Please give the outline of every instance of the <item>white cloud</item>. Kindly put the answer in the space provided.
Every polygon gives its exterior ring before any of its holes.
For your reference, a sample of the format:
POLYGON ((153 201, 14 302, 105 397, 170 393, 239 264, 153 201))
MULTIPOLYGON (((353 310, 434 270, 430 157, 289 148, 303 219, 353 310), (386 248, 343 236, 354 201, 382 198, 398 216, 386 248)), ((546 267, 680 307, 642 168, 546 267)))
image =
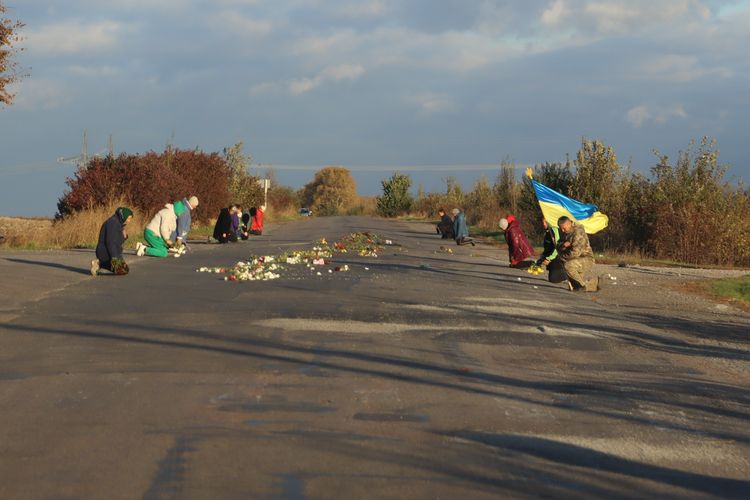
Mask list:
POLYGON ((442 70, 467 72, 485 67, 527 52, 527 47, 516 42, 498 38, 494 36, 470 31, 449 31, 437 33, 427 33, 404 27, 387 26, 366 32, 356 32, 352 30, 344 30, 331 34, 306 37, 294 44, 292 53, 316 57, 321 64, 326 64, 333 60, 355 59, 366 62, 368 67, 376 67, 401 65, 442 70))
POLYGON ((223 32, 227 31, 239 36, 246 37, 260 37, 268 35, 272 32, 273 28, 272 22, 266 19, 254 18, 235 11, 226 10, 218 13, 213 17, 212 22, 214 28, 223 32))
POLYGON ((278 84, 274 82, 266 82, 253 85, 250 89, 250 96, 257 96, 270 93, 279 88, 278 84))
POLYGON ((555 26, 560 25, 563 20, 568 16, 569 10, 565 0, 554 0, 543 12, 541 18, 542 24, 546 26, 555 26))
POLYGON ((409 105, 416 106, 420 112, 430 115, 432 114, 441 113, 454 112, 458 108, 454 100, 453 100, 448 96, 442 94, 428 93, 420 94, 408 96, 402 100, 409 105))
POLYGON ((729 78, 733 76, 733 70, 720 66, 711 68, 703 65, 697 56, 691 55, 668 54, 650 55, 643 58, 633 73, 633 78, 654 81, 661 81, 679 83, 687 83, 708 76, 712 76, 720 78, 729 78))
POLYGON ((685 119, 689 116, 682 105, 676 105, 669 108, 650 107, 642 104, 628 110, 625 117, 626 121, 636 128, 642 127, 650 122, 661 125, 673 118, 685 119))
POLYGON ((119 46, 121 37, 125 32, 133 30, 129 26, 113 21, 105 21, 88 23, 78 20, 70 20, 44 26, 38 30, 28 31, 26 35, 25 45, 31 53, 45 55, 70 55, 82 53, 106 52, 119 46))
POLYGON ((375 18, 380 17, 386 14, 387 10, 385 3, 381 0, 365 0, 358 2, 348 2, 336 12, 339 16, 357 19, 375 18))
POLYGON ((586 2, 581 9, 582 17, 592 22, 597 32, 607 35, 619 35, 635 31, 658 24, 683 19, 696 19, 705 20, 711 17, 711 10, 700 0, 630 0, 626 1, 618 0, 592 0, 586 2))
POLYGON ((14 85, 11 92, 16 93, 16 97, 13 106, 19 109, 29 111, 47 111, 59 108, 67 105, 73 100, 69 92, 64 88, 62 84, 56 81, 45 79, 31 79, 31 78, 14 85))
POLYGON ((327 67, 315 76, 313 77, 292 80, 288 82, 288 90, 293 95, 300 95, 308 92, 328 82, 338 82, 346 80, 355 80, 361 76, 365 71, 364 67, 360 65, 341 64, 336 66, 327 67))
POLYGON ((121 70, 115 67, 106 65, 102 66, 94 66, 72 65, 66 68, 67 73, 73 76, 87 78, 107 78, 117 76, 121 74, 121 70))

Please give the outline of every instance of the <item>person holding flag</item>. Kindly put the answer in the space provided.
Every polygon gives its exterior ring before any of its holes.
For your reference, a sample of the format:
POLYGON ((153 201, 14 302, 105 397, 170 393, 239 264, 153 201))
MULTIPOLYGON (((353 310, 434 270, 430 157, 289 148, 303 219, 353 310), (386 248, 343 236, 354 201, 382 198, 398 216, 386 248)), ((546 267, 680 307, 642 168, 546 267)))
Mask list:
POLYGON ((598 278, 589 279, 585 278, 594 264, 593 252, 587 235, 597 233, 608 226, 608 217, 599 211, 596 205, 583 203, 568 197, 534 180, 532 168, 528 168, 526 174, 532 184, 545 220, 550 225, 557 225, 560 229, 560 240, 557 245, 558 257, 562 262, 568 280, 569 288, 575 291, 595 291, 599 289, 598 278))

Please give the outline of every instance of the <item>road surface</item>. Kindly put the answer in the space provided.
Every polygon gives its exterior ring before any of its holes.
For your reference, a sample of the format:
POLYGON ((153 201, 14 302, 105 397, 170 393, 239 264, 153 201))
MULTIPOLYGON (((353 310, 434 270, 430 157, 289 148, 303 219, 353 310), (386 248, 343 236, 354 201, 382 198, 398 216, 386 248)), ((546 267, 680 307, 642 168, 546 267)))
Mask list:
POLYGON ((267 234, 244 243, 224 245, 193 244, 193 252, 179 259, 131 258, 129 277, 86 276, 90 251, 0 255, 4 306, 0 307, 0 498, 145 498, 349 498, 648 497, 750 497, 749 315, 664 309, 664 297, 673 292, 657 287, 632 288, 633 301, 623 300, 623 283, 596 294, 576 294, 511 268, 498 248, 445 245, 427 225, 362 218, 313 218, 268 228, 267 234), (232 283, 194 270, 203 266, 228 266, 251 256, 308 248, 323 236, 332 241, 351 231, 371 231, 394 241, 376 258, 337 254, 336 265, 350 265, 350 273, 317 273, 294 268, 275 281, 232 283))

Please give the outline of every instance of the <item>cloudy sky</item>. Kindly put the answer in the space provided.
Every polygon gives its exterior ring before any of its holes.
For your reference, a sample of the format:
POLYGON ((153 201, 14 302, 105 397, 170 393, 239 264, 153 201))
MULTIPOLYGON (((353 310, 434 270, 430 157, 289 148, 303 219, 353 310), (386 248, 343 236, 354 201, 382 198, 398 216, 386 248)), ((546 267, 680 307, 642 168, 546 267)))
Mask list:
POLYGON ((353 168, 363 194, 377 194, 379 179, 404 166, 427 189, 441 188, 441 179, 452 172, 467 184, 483 173, 493 179, 495 165, 508 156, 520 164, 563 160, 578 149, 582 137, 598 138, 614 146, 621 161, 645 172, 654 163, 653 148, 673 156, 693 139, 714 136, 732 176, 750 181, 747 147, 750 137, 750 1, 744 0, 224 0, 4 0, 10 16, 26 22, 24 51, 17 60, 31 73, 18 87, 15 105, 0 110, 0 214, 51 215, 72 166, 56 163, 55 158, 80 152, 82 130, 88 129, 90 152, 103 151, 111 133, 117 153, 162 150, 166 144, 215 151, 241 140, 259 164, 276 166, 281 180, 298 187, 321 165, 340 164, 353 168))

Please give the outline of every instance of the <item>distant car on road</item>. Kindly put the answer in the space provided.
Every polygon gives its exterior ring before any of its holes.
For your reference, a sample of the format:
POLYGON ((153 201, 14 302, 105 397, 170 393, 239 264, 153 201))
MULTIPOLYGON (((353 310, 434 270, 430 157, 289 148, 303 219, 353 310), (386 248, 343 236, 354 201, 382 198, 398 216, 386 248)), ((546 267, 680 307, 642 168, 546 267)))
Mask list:
POLYGON ((300 208, 299 213, 302 216, 312 216, 313 214, 311 210, 307 208, 300 208))

